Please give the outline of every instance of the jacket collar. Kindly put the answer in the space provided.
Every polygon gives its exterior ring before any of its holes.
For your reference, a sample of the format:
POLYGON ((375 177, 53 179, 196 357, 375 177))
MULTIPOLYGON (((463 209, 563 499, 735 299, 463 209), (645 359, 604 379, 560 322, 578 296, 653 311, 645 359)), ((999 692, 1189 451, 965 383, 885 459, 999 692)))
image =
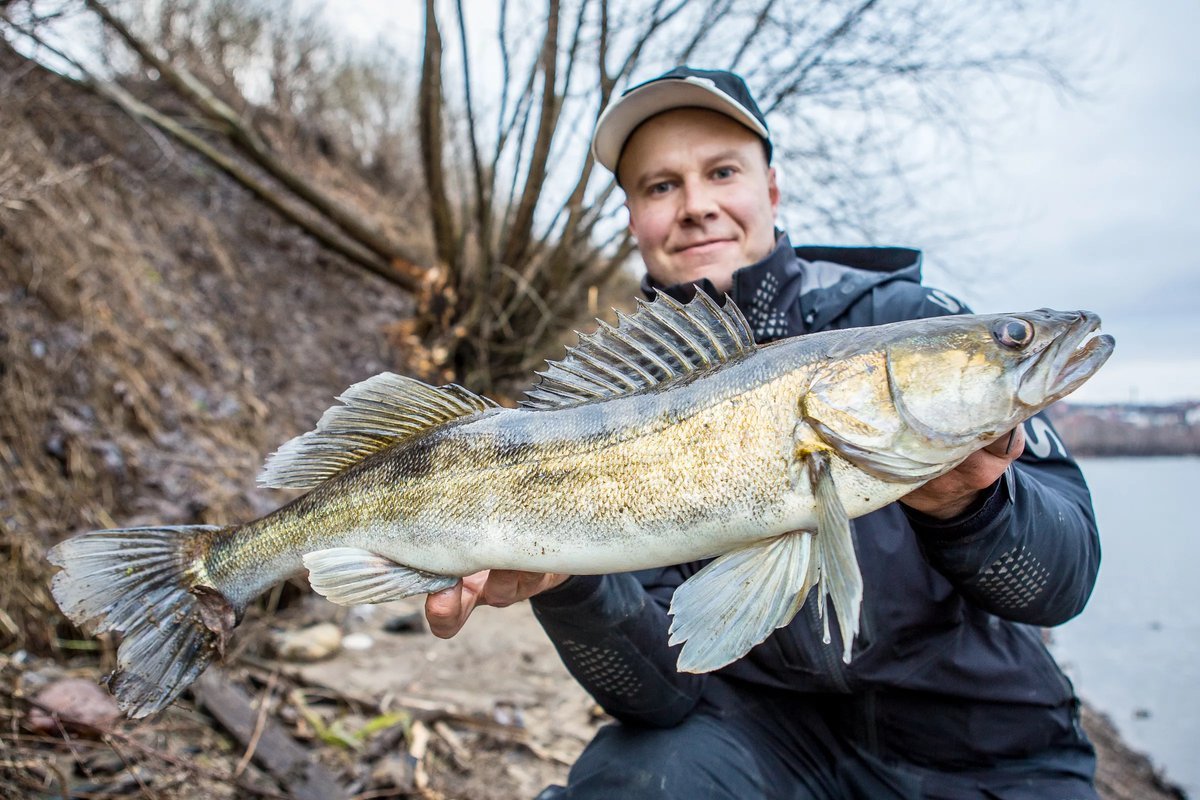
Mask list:
MULTIPOLYGON (((921 252, 907 248, 879 247, 793 246, 786 234, 777 231, 776 246, 766 257, 735 272, 729 295, 745 316, 757 341, 762 342, 825 328, 874 287, 892 281, 920 282, 921 252)), ((641 283, 642 292, 652 300, 658 290, 685 304, 693 299, 698 288, 720 303, 725 297, 706 279, 689 284, 661 285, 645 274, 641 283)))
MULTIPOLYGON (((788 335, 786 313, 782 307, 780 294, 784 287, 798 287, 803 277, 804 266, 791 244, 787 234, 777 231, 776 245, 768 255, 759 261, 735 271, 729 295, 742 312, 758 340, 768 339, 788 335)), ((689 302, 694 298, 696 290, 700 289, 718 302, 723 302, 725 296, 706 278, 694 283, 663 285, 652 279, 647 272, 642 278, 641 287, 647 298, 653 298, 658 290, 681 302, 689 302)))

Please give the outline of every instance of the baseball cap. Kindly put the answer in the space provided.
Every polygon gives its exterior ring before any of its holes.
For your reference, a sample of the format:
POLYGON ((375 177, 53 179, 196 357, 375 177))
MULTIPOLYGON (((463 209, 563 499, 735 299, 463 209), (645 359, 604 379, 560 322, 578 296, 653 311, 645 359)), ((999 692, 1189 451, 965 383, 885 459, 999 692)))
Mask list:
POLYGON ((771 155, 770 133, 765 118, 753 98, 743 79, 734 73, 722 70, 704 70, 681 66, 629 89, 607 107, 598 120, 592 142, 592 153, 599 163, 614 174, 626 141, 638 126, 654 115, 680 107, 700 107, 723 113, 744 125, 765 140, 768 163, 771 155))

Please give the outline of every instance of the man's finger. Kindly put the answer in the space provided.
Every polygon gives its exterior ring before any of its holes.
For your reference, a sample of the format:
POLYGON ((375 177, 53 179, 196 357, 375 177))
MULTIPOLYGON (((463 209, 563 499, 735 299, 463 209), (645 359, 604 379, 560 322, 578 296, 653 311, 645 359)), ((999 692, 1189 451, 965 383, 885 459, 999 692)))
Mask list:
POLYGON ((1024 444, 1024 438, 1023 425, 1018 425, 1006 435, 1001 437, 983 449, 990 454, 1008 460, 1014 460, 1023 452, 1024 444))
POLYGON ((473 596, 464 603, 463 581, 459 581, 454 586, 427 596, 425 606, 426 617, 432 633, 440 638, 449 638, 455 635, 464 623, 473 605, 473 596))
POLYGON ((521 573, 508 570, 498 570, 491 573, 483 594, 482 601, 489 605, 497 607, 506 607, 520 600, 520 581, 521 573))

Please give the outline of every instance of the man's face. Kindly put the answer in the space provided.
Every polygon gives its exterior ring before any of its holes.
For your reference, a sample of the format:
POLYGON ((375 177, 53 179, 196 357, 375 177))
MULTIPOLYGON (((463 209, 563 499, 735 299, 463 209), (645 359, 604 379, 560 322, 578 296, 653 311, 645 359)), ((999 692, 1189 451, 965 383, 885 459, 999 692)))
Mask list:
POLYGON ((642 124, 627 141, 617 169, 628 199, 629 225, 651 278, 663 285, 686 283, 708 278, 720 292, 730 290, 734 271, 764 258, 775 247, 774 226, 779 197, 774 170, 767 165, 761 139, 750 130, 723 114, 694 107, 663 112, 642 124))

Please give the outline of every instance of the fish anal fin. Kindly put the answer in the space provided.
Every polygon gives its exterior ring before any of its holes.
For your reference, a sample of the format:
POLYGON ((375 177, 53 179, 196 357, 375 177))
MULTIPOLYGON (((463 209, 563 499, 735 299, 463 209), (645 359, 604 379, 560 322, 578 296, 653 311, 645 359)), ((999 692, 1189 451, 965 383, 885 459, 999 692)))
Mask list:
POLYGON ((381 603, 404 598, 417 594, 436 592, 454 585, 459 577, 433 574, 401 565, 392 560, 360 548, 340 547, 310 552, 303 556, 303 563, 309 571, 310 584, 315 591, 333 602, 342 605, 381 603))
POLYGON ((342 404, 330 408, 322 416, 314 430, 288 441, 269 457, 258 477, 259 486, 278 488, 310 488, 332 477, 377 452, 438 425, 497 407, 494 402, 456 385, 434 387, 413 379, 391 373, 381 373, 348 388, 338 399, 342 404))
POLYGON ((684 306, 661 292, 651 304, 640 300, 638 310, 632 315, 619 314, 617 327, 599 321, 596 333, 579 336, 579 344, 568 349, 566 358, 549 363, 538 384, 529 391, 522 405, 535 409, 557 408, 636 392, 729 361, 756 348, 748 325, 735 304, 727 298, 722 306, 702 291, 697 291, 695 298, 684 306))
POLYGON ((676 665, 680 671, 697 673, 715 670, 740 658, 768 637, 772 631, 789 623, 799 610, 811 586, 810 558, 813 536, 808 532, 796 531, 726 553, 714 560, 686 581, 676 590, 671 602, 670 644, 684 643, 676 665))

